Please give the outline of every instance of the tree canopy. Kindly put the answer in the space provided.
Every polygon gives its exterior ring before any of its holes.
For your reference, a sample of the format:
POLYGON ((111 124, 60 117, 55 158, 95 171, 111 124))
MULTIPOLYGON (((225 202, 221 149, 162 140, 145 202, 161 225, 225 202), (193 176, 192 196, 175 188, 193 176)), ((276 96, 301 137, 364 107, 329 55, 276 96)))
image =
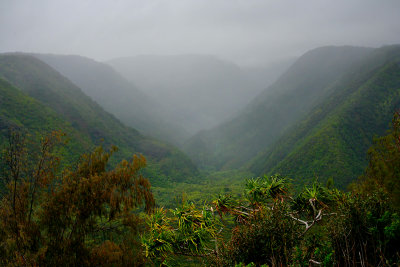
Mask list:
POLYGON ((112 147, 107 153, 100 147, 89 154, 84 154, 75 167, 67 167, 60 171, 60 160, 57 156, 57 147, 62 141, 62 133, 54 132, 42 139, 40 149, 35 159, 28 158, 24 135, 17 132, 11 132, 7 149, 3 150, 4 171, 1 179, 5 186, 0 205, 0 259, 1 265, 22 266, 71 266, 126 265, 137 265, 143 260, 137 234, 141 229, 140 219, 135 209, 143 205, 145 211, 151 211, 154 205, 154 201, 149 182, 139 172, 147 164, 143 156, 134 156, 131 161, 123 161, 110 171, 107 167, 107 162, 116 148, 112 147))

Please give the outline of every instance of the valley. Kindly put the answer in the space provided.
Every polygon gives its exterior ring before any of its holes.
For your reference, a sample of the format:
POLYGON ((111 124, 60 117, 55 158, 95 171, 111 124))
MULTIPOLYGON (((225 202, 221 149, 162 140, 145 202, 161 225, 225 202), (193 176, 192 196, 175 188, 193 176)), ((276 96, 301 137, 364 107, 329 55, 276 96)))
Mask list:
POLYGON ((317 267, 385 267, 400 266, 400 1, 338 0, 334 1, 202 0, 166 1, 52 0, 30 1, 0 0, 0 266, 165 267, 317 267))
MULTIPOLYGON (((271 261, 279 265, 309 263, 310 257, 319 264, 339 265, 358 260, 347 251, 348 242, 353 242, 352 252, 375 253, 380 250, 387 262, 398 262, 395 249, 400 231, 397 211, 400 205, 399 197, 400 67, 400 44, 376 48, 341 46, 327 46, 310 50, 289 65, 263 78, 268 82, 263 90, 258 87, 262 78, 232 64, 210 56, 191 55, 160 57, 121 58, 104 63, 80 56, 30 53, 0 53, 0 144, 2 148, 0 189, 3 199, 0 209, 3 215, 1 234, 12 236, 16 243, 33 245, 14 249, 31 255, 26 260, 48 266, 68 264, 97 265, 104 256, 110 264, 134 266, 139 262, 164 266, 267 266, 262 264, 271 261), (373 243, 374 239, 386 241, 378 244, 373 243), (35 246, 47 247, 44 252, 35 246)), ((0 263, 20 261, 2 248, 12 249, 3 242, 0 246, 0 263)), ((379 263, 383 258, 368 258, 370 262, 379 263)))
MULTIPOLYGON (((223 193, 242 194, 240 186, 245 179, 278 173, 290 177, 298 188, 318 180, 323 183, 332 178, 341 190, 363 173, 367 163, 366 153, 374 136, 381 135, 387 130, 393 113, 400 106, 398 65, 400 52, 399 46, 390 46, 377 49, 345 46, 341 47, 324 47, 311 50, 299 58, 273 83, 263 90, 244 86, 244 71, 239 74, 240 69, 208 56, 154 57, 148 56, 136 59, 130 58, 116 60, 109 62, 123 71, 121 75, 110 66, 84 57, 43 54, 3 54, 0 58, 0 73, 2 78, 34 101, 52 111, 63 126, 49 126, 55 123, 39 123, 44 119, 38 115, 31 115, 38 125, 43 126, 40 130, 24 122, 23 118, 2 115, 3 144, 5 140, 7 125, 14 124, 39 136, 52 128, 65 131, 71 140, 72 151, 63 155, 71 159, 99 144, 106 146, 115 145, 119 147, 114 163, 133 154, 142 154, 150 161, 145 173, 150 179, 160 206, 169 205, 180 195, 185 195, 198 202, 210 200, 223 193), (196 109, 213 112, 221 117, 213 117, 221 123, 208 129, 200 129, 207 124, 198 123, 198 133, 174 113, 177 102, 191 104, 189 97, 192 91, 184 92, 187 87, 201 92, 209 99, 198 100, 196 109), (165 92, 179 80, 174 81, 180 71, 190 71, 197 73, 196 78, 180 73, 186 80, 181 81, 169 100, 164 96, 156 98, 158 87, 165 92), (224 112, 205 106, 211 98, 230 103, 231 117, 224 117, 224 112), (226 80, 236 85, 236 91, 220 91, 220 96, 212 95, 226 80), (203 84, 209 91, 190 86, 194 84, 201 85, 205 76, 210 80, 203 84), (142 78, 137 84, 127 79, 136 75, 142 78), (225 96, 234 97, 243 104, 234 104, 225 96), (152 86, 150 77, 155 74, 165 77, 154 79, 152 86), (242 93, 238 91, 242 86, 253 92, 242 93), (232 76, 243 81, 232 81, 232 76), (249 100, 252 94, 257 95, 253 100, 249 100), (163 98, 165 106, 158 104, 163 98)), ((180 114, 185 114, 195 123, 197 111, 180 106, 180 114)), ((228 82, 220 88, 229 88, 228 82)), ((17 104, 12 101, 8 105, 17 104)))

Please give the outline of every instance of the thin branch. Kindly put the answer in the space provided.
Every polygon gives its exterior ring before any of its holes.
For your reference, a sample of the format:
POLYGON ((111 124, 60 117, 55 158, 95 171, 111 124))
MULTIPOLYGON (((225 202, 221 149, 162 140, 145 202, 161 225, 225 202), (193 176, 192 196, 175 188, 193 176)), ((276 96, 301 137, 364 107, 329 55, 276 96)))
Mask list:
POLYGON ((293 214, 289 213, 289 216, 293 219, 305 225, 307 229, 309 226, 308 222, 300 219, 293 216, 293 214))
POLYGON ((322 263, 314 260, 312 259, 310 259, 309 262, 317 265, 322 265, 322 263))
POLYGON ((317 210, 314 204, 315 199, 309 199, 309 202, 313 210, 313 212, 314 216, 312 221, 307 221, 296 218, 293 214, 289 213, 289 216, 293 219, 305 225, 305 229, 303 233, 301 234, 304 235, 318 220, 319 222, 322 218, 322 209, 321 209, 317 211, 317 210))

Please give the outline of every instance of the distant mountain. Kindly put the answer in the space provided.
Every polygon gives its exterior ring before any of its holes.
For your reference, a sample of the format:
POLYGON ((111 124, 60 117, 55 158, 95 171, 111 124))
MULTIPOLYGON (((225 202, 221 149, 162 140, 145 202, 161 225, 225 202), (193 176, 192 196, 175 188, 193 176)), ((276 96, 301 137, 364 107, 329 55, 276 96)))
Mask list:
POLYGON ((367 164, 366 152, 371 145, 374 136, 383 135, 388 128, 395 111, 400 108, 400 45, 378 48, 372 51, 354 66, 340 79, 331 85, 330 94, 299 122, 288 130, 274 145, 260 154, 250 165, 250 170, 259 175, 266 173, 279 173, 295 178, 296 183, 301 184, 316 178, 325 182, 329 177, 333 177, 337 186, 344 188, 351 180, 362 174, 367 164))
MULTIPOLYGON (((147 157, 149 164, 147 171, 153 183, 164 179, 179 181, 191 177, 197 173, 196 168, 186 156, 174 147, 144 136, 137 131, 124 125, 112 115, 105 111, 95 102, 87 96, 73 83, 46 64, 38 59, 28 55, 20 54, 1 54, 0 59, 0 77, 13 86, 6 91, 18 88, 30 97, 36 99, 41 105, 27 105, 27 110, 32 109, 38 111, 28 114, 9 111, 8 116, 2 116, 2 122, 20 124, 28 129, 32 128, 31 124, 49 129, 53 128, 53 123, 46 125, 48 120, 44 120, 35 114, 45 114, 41 107, 45 106, 49 111, 49 118, 55 114, 62 120, 55 128, 73 132, 72 140, 76 134, 84 139, 88 139, 88 143, 98 144, 102 143, 106 146, 112 144, 117 145, 120 149, 116 156, 116 160, 131 157, 133 153, 141 153, 147 157), (30 124, 19 117, 23 115, 28 117, 30 124), (63 127, 68 124, 72 127, 63 127)), ((1 96, 1 101, 8 100, 7 105, 14 106, 13 100, 1 96)))
POLYGON ((281 137, 284 132, 305 116, 317 105, 333 92, 335 82, 348 72, 354 64, 367 56, 373 49, 369 48, 349 47, 324 47, 312 50, 302 56, 273 84, 266 89, 250 102, 244 110, 231 120, 220 125, 210 130, 200 132, 186 143, 184 149, 198 165, 204 168, 224 169, 239 168, 243 166, 260 153, 264 151, 281 137))
POLYGON ((210 128, 232 117, 246 105, 265 85, 259 86, 261 74, 256 77, 250 77, 247 72, 231 62, 222 60, 210 55, 171 55, 167 56, 143 55, 139 56, 115 59, 107 62, 129 80, 133 82, 147 94, 164 105, 170 117, 179 123, 192 134, 200 130, 210 128))
POLYGON ((66 77, 76 85, 81 88, 83 92, 97 102, 107 111, 113 114, 125 124, 134 128, 143 133, 174 144, 179 144, 190 135, 174 120, 168 117, 167 113, 160 103, 145 94, 123 77, 107 64, 101 63, 85 57, 69 55, 34 54, 34 56, 45 62, 66 77))

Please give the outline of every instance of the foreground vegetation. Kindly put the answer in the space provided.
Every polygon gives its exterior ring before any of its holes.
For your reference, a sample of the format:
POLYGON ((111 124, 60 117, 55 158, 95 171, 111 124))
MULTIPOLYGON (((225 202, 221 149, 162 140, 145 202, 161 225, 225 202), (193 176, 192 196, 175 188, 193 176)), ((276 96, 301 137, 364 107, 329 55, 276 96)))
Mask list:
POLYGON ((2 155, 2 199, 0 205, 0 263, 5 266, 69 266, 73 265, 88 266, 154 266, 199 265, 222 266, 391 266, 400 264, 400 204, 398 180, 400 176, 400 114, 394 116, 392 129, 386 136, 376 139, 369 151, 369 164, 364 175, 352 184, 347 193, 336 189, 331 179, 326 185, 316 181, 302 189, 294 188, 288 178, 276 175, 246 180, 243 195, 231 194, 221 194, 214 200, 201 205, 182 199, 180 204, 171 209, 155 207, 153 194, 148 180, 142 177, 141 170, 145 164, 144 157, 134 157, 132 161, 123 161, 112 170, 106 164, 115 148, 106 153, 100 147, 90 154, 83 155, 76 166, 60 168, 60 159, 56 156, 63 139, 62 134, 56 132, 42 140, 41 147, 34 153, 30 153, 24 143, 24 136, 15 132, 10 134, 8 145, 2 155))
POLYGON ((57 146, 62 140, 62 134, 55 132, 43 139, 39 151, 33 154, 33 158, 27 158, 28 152, 23 134, 12 132, 9 137, 9 145, 2 156, 4 170, 1 179, 3 192, 0 207, 0 262, 2 266, 97 266, 105 264, 134 265, 144 261, 140 253, 140 245, 135 238, 140 228, 138 213, 134 209, 144 204, 144 211, 150 211, 155 204, 148 180, 140 176, 140 171, 145 165, 145 158, 136 156, 129 162, 124 160, 112 170, 106 170, 107 163, 115 148, 106 153, 100 147, 90 154, 83 155, 76 167, 67 167, 60 172, 59 168, 60 160, 57 156, 57 146))
POLYGON ((312 265, 335 266, 390 266, 400 264, 400 219, 399 212, 400 202, 399 198, 400 144, 400 116, 397 112, 393 120, 393 127, 387 136, 374 140, 374 144, 369 151, 370 162, 365 174, 352 184, 348 193, 334 188, 332 179, 325 185, 315 182, 295 195, 289 180, 285 177, 273 176, 246 180, 244 199, 235 198, 229 195, 222 195, 210 204, 197 209, 193 203, 183 201, 179 207, 171 210, 158 209, 148 219, 149 230, 142 240, 146 254, 155 265, 174 265, 176 257, 201 257, 203 264, 214 266, 256 265, 279 266, 307 266, 312 265), (229 228, 228 234, 224 233, 224 228, 229 228))

